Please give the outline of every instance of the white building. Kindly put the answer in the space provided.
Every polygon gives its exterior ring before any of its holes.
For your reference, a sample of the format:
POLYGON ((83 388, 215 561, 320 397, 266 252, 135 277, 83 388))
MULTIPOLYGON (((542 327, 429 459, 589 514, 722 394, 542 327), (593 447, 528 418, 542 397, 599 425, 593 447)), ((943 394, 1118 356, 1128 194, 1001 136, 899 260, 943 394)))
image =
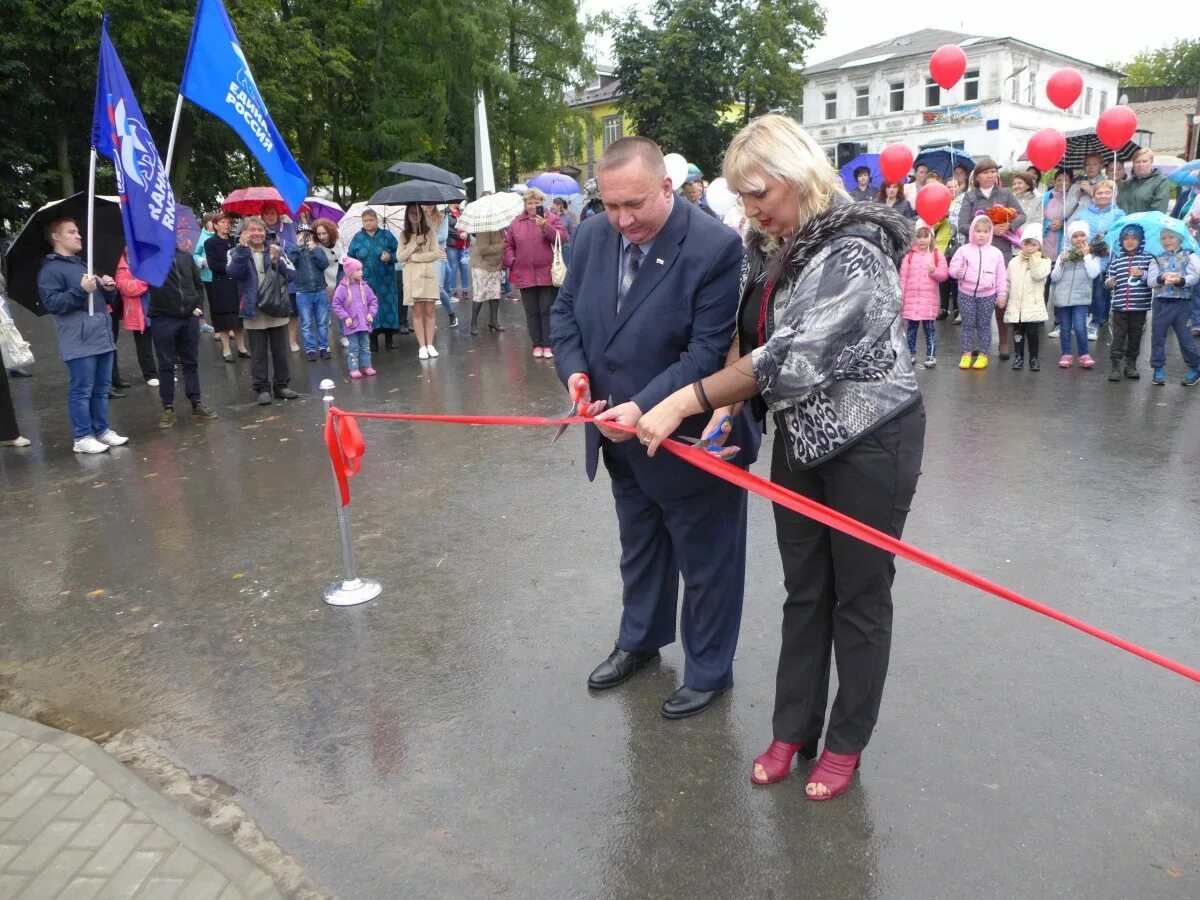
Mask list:
POLYGON ((951 145, 974 156, 990 155, 1002 166, 1011 166, 1024 151, 1030 135, 1051 126, 1066 131, 1093 126, 1100 112, 1117 103, 1120 73, 1011 38, 975 36, 949 31, 928 29, 882 42, 806 68, 807 81, 798 118, 839 165, 861 152, 877 152, 890 143, 904 142, 915 151, 930 145, 951 145), (965 77, 950 91, 942 90, 928 74, 931 54, 944 44, 956 44, 964 50, 968 63, 965 77), (1064 112, 1053 106, 1044 93, 1047 80, 1056 70, 1071 66, 1081 73, 1085 89, 1073 108, 1064 112))

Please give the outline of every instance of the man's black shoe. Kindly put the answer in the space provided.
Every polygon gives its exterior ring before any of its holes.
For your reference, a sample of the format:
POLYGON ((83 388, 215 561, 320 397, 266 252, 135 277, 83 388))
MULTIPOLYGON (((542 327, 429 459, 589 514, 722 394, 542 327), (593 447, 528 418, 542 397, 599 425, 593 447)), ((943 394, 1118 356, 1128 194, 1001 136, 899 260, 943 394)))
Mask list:
POLYGON ((670 719, 681 719, 696 715, 707 709, 728 687, 710 691, 702 691, 683 686, 663 703, 661 710, 663 716, 670 719))
POLYGON ((114 380, 111 384, 111 388, 121 389, 125 389, 131 387, 131 385, 129 382, 122 380, 114 380))
POLYGON ((272 401, 271 393, 264 391, 257 394, 257 405, 271 405, 272 401))
POLYGON ((292 389, 286 387, 276 390, 274 396, 279 399, 286 400, 291 400, 298 399, 300 395, 292 389))
POLYGON ((640 669, 660 659, 659 651, 631 652, 614 647, 612 654, 593 671, 588 679, 588 687, 597 690, 612 688, 625 682, 640 669))

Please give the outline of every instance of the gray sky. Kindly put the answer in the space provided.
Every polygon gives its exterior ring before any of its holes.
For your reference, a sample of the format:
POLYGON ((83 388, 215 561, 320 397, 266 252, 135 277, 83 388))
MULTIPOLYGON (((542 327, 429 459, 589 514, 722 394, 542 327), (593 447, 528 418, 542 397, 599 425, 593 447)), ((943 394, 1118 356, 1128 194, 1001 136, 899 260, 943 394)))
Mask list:
MULTIPOLYGON (((1200 27, 1130 29, 1121 26, 1129 19, 1129 0, 1088 0, 1086 16, 1065 12, 1070 6, 1060 6, 1064 11, 1038 16, 1026 5, 1026 15, 1006 13, 1003 3, 911 4, 885 0, 843 0, 839 3, 824 2, 827 15, 826 34, 809 53, 806 61, 813 64, 889 38, 931 26, 987 36, 1010 36, 1091 62, 1101 64, 1125 60, 1141 49, 1168 44, 1178 37, 1200 36, 1200 27), (952 14, 925 18, 919 11, 937 7, 957 7, 952 14)), ((606 11, 622 14, 629 8, 645 9, 649 4, 615 0, 582 0, 582 10, 590 14, 606 11)), ((604 38, 595 45, 599 62, 611 62, 611 43, 604 38)), ((1188 19, 1176 16, 1175 26, 1183 25, 1188 19)), ((1046 9, 1053 10, 1057 4, 1050 4, 1046 9)))

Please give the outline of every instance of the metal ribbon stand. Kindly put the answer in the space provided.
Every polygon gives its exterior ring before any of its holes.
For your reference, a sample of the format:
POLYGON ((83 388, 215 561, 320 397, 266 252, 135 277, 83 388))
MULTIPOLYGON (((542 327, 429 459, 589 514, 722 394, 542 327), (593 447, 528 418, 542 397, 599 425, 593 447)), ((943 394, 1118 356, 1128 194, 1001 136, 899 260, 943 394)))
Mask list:
MULTIPOLYGON (((357 577, 351 541, 347 510, 342 506, 340 494, 335 477, 334 486, 334 496, 342 558, 345 576, 343 580, 332 583, 324 590, 323 599, 327 604, 335 606, 352 606, 367 602, 379 596, 382 590, 381 584, 374 580, 357 577)), ((335 385, 331 379, 323 379, 318 388, 324 392, 323 402, 327 421, 334 401, 333 392, 335 385)))

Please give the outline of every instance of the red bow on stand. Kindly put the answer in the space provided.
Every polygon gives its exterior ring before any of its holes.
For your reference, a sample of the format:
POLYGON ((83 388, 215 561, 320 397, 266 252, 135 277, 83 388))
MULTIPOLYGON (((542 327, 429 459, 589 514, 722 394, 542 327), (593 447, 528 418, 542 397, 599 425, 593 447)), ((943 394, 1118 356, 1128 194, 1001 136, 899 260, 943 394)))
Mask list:
POLYGON ((361 458, 365 450, 365 443, 358 425, 353 418, 342 416, 337 408, 331 408, 325 424, 325 440, 340 493, 342 507, 348 506, 350 501, 349 478, 358 474, 361 468, 361 458))

